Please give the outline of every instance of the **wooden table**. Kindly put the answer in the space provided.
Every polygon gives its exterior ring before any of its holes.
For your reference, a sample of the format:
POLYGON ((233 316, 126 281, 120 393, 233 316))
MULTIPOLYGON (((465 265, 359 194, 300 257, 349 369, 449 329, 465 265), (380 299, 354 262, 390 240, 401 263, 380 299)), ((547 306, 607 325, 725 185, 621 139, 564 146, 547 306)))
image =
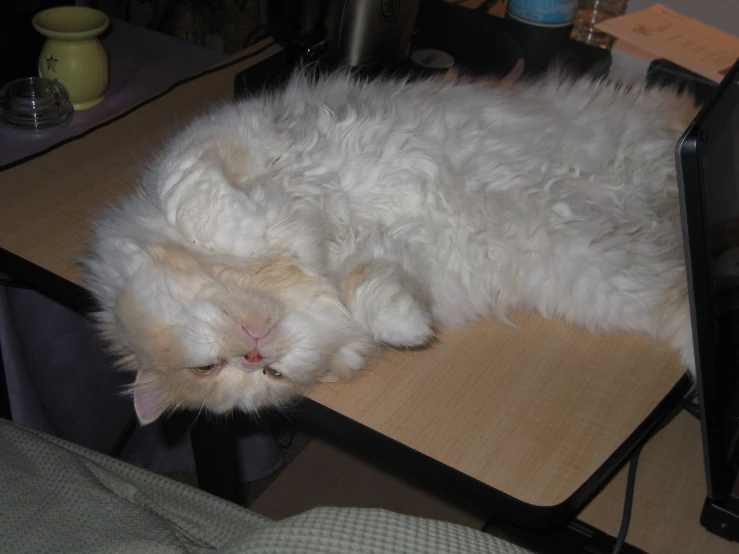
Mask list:
MULTIPOLYGON (((441 332, 437 343, 423 351, 389 351, 354 382, 319 387, 298 407, 302 416, 348 443, 370 449, 439 486, 449 487, 472 500, 499 508, 509 518, 527 525, 549 526, 572 517, 674 406, 689 384, 677 355, 644 336, 625 334, 595 336, 579 328, 531 315, 515 314, 516 327, 492 321, 441 332)), ((160 148, 167 137, 209 106, 232 97, 235 74, 281 51, 267 40, 213 70, 48 153, 0 173, 0 267, 63 304, 82 310, 90 306, 77 260, 85 254, 91 219, 105 206, 133 190, 140 166, 160 148)))

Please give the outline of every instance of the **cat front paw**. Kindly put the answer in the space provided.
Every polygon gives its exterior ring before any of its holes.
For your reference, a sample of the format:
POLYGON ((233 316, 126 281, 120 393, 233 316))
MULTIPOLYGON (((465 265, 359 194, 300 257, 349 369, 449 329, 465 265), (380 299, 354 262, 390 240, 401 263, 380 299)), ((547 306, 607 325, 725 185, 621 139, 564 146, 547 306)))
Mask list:
POLYGON ((392 263, 377 261, 357 266, 343 281, 342 293, 355 321, 372 335, 375 341, 392 346, 415 347, 425 345, 434 335, 431 315, 423 299, 423 295, 420 287, 402 268, 392 263))
POLYGON ((394 290, 386 290, 375 298, 375 302, 364 304, 363 308, 355 313, 355 318, 366 327, 376 341, 392 346, 411 347, 417 347, 426 344, 434 335, 430 314, 426 308, 411 292, 404 290, 400 286, 396 286, 394 290))
POLYGON ((416 347, 426 344, 434 335, 429 314, 426 309, 417 302, 411 295, 406 293, 395 298, 392 304, 379 311, 374 317, 371 326, 373 334, 378 341, 394 346, 416 347))
POLYGON ((350 380, 356 376, 364 367, 366 363, 366 357, 372 354, 375 347, 367 337, 368 340, 354 342, 340 348, 331 359, 327 371, 321 379, 322 382, 333 382, 350 380))

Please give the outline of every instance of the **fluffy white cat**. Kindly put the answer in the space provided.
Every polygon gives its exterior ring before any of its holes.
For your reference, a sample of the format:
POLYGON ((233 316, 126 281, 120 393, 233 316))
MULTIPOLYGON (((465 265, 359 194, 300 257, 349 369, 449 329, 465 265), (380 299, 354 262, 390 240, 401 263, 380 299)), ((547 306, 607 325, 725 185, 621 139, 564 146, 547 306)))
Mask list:
POLYGON ((343 73, 314 80, 298 73, 284 90, 223 106, 197 120, 175 138, 143 175, 140 192, 103 216, 96 226, 88 283, 101 305, 98 321, 127 368, 137 372, 132 395, 140 422, 150 423, 167 410, 184 407, 222 412, 236 408, 249 411, 285 402, 319 381, 348 378, 361 369, 376 343, 407 347, 427 344, 436 328, 527 308, 595 330, 645 332, 679 349, 687 368, 694 364, 674 157, 675 143, 696 113, 692 99, 672 93, 550 77, 534 83, 362 80, 343 73))

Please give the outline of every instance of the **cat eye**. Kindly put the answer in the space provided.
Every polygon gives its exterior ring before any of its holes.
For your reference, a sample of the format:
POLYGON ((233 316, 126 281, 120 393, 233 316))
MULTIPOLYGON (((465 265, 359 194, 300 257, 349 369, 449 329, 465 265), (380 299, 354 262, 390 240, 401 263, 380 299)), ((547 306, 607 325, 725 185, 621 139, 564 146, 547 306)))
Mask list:
POLYGON ((271 366, 267 365, 266 367, 265 365, 263 372, 266 376, 268 374, 271 376, 278 378, 282 377, 282 374, 271 366))
POLYGON ((216 364, 212 364, 210 365, 202 366, 191 368, 195 371, 202 374, 206 374, 210 373, 216 368, 216 364))

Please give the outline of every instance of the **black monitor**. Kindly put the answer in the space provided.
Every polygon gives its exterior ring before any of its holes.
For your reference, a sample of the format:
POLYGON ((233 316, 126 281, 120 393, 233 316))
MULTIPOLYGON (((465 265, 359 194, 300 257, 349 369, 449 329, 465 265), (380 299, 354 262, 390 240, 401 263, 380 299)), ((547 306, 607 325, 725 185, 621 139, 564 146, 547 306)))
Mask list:
POLYGON ((699 400, 707 484, 707 497, 701 518, 703 525, 711 531, 730 539, 739 540, 739 484, 736 477, 739 464, 739 60, 727 73, 713 98, 704 105, 679 142, 677 148, 677 162, 685 249, 697 372, 696 386, 699 400))

